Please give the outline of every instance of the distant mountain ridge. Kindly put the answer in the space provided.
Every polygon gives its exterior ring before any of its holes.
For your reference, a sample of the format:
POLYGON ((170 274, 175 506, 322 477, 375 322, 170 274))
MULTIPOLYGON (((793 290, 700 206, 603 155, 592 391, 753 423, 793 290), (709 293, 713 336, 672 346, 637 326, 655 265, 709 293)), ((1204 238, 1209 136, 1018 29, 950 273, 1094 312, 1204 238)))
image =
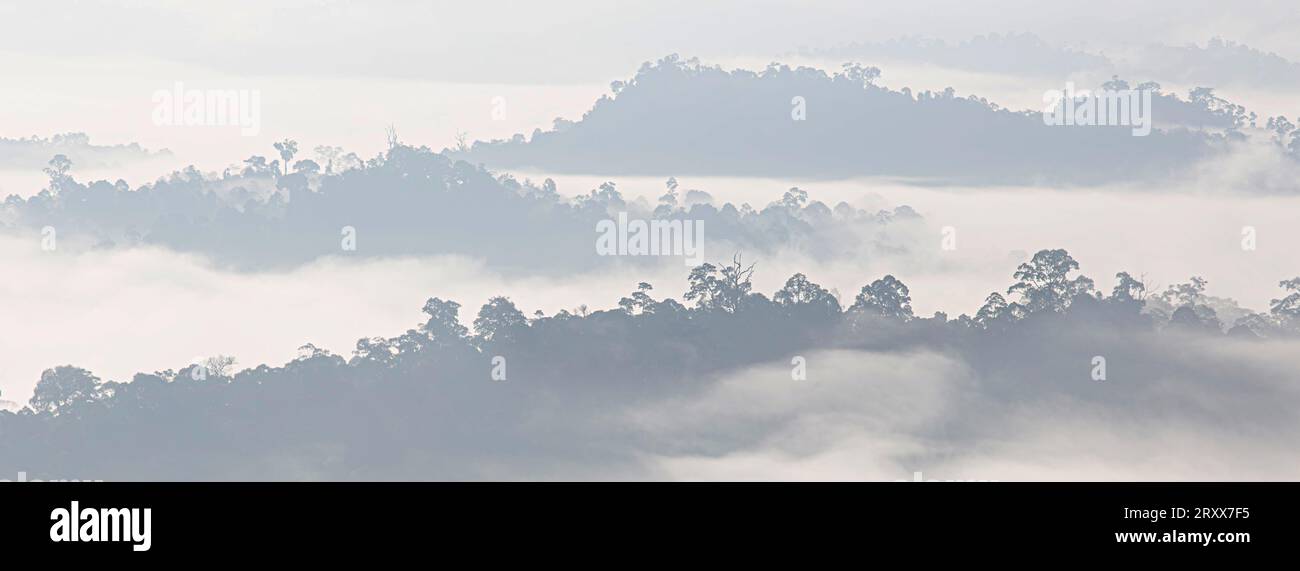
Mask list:
POLYGON ((1180 115, 1180 125, 1220 122, 1231 130, 1243 124, 1235 106, 1228 111, 1210 105, 1222 100, 1188 101, 1164 94, 1154 103, 1157 130, 1136 138, 1128 128, 1111 126, 1045 126, 1041 109, 1014 111, 975 96, 959 97, 952 88, 939 92, 886 89, 873 83, 881 70, 848 63, 836 74, 813 68, 772 64, 762 71, 732 70, 671 56, 643 66, 631 81, 612 83, 613 94, 602 97, 578 122, 557 120, 554 129, 445 151, 452 157, 498 169, 536 169, 548 172, 637 175, 797 176, 830 179, 860 176, 893 176, 970 183, 1090 184, 1168 175, 1227 149, 1231 139, 1221 129, 1207 130, 1171 126, 1158 121, 1160 115, 1180 115))
POLYGON ((102 168, 118 166, 124 163, 153 158, 170 156, 171 152, 167 150, 151 151, 142 147, 137 143, 113 145, 98 145, 91 142, 89 135, 82 133, 62 133, 46 138, 35 136, 24 138, 0 138, 0 169, 41 170, 54 155, 65 155, 82 168, 102 168))

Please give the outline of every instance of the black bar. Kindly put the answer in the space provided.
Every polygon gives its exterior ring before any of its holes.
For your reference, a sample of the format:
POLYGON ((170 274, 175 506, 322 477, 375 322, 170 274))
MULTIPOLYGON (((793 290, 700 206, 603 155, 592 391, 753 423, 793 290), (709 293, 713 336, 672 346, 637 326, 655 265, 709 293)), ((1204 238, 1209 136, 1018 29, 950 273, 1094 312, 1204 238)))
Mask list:
POLYGON ((608 483, 0 483, 0 537, 23 553, 43 557, 93 557, 103 560, 193 561, 193 556, 216 553, 237 557, 276 553, 328 559, 348 555, 461 555, 481 558, 545 554, 591 546, 620 549, 636 557, 667 557, 684 549, 739 550, 738 555, 768 557, 868 552, 873 561, 879 556, 956 555, 973 548, 985 552, 1174 557, 1253 556, 1266 552, 1293 555, 1296 535, 1293 515, 1300 500, 1300 483, 1028 483, 892 482, 800 484, 608 483), (75 500, 84 521, 88 509, 149 508, 149 550, 136 552, 132 542, 52 541, 53 510, 70 508, 75 500), (1214 533, 1214 542, 1161 541, 1165 533, 1214 533), (1116 533, 1156 532, 1157 543, 1119 543, 1116 533))

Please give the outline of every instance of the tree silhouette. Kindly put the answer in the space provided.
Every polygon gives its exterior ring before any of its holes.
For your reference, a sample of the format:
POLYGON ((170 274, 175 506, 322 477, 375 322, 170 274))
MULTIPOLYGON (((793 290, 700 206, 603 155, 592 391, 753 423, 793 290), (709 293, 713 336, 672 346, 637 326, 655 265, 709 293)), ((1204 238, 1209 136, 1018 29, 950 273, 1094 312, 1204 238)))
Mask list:
POLYGON ((325 174, 333 174, 335 161, 343 154, 344 150, 342 147, 321 145, 314 148, 317 155, 325 165, 325 174))
POLYGON ((1197 276, 1192 276, 1187 283, 1170 285, 1166 291, 1161 294, 1161 299, 1166 302, 1176 307, 1196 305, 1203 297, 1207 282, 1204 278, 1197 276))
POLYGON ((1116 274, 1117 283, 1112 290, 1112 299, 1125 302, 1141 301, 1145 299, 1146 293, 1146 286, 1144 282, 1131 276, 1128 272, 1120 272, 1116 274))
POLYGON ((245 167, 243 172, 244 176, 266 174, 271 172, 271 168, 265 157, 258 155, 254 155, 244 160, 245 167))
POLYGON ((871 315, 893 319, 907 320, 914 316, 910 304, 911 299, 909 290, 906 285, 891 275, 887 275, 863 287, 850 308, 851 312, 861 312, 871 315))
POLYGON ((288 169, 292 159, 297 153, 298 149, 298 145, 296 141, 289 139, 285 139, 284 141, 273 143, 273 145, 281 157, 284 168, 282 174, 289 174, 288 169))
POLYGON ((97 401, 102 395, 99 384, 100 379, 84 369, 71 366, 61 366, 45 370, 35 388, 30 404, 31 408, 37 412, 50 413, 60 413, 66 410, 97 401))
POLYGON ((842 311, 839 302, 833 294, 819 285, 812 282, 802 273, 796 273, 787 280, 782 288, 773 295, 773 301, 779 305, 786 306, 804 306, 820 310, 829 314, 838 314, 842 311))
POLYGON ((621 298, 618 304, 625 312, 631 315, 637 315, 643 313, 652 313, 657 302, 647 293, 654 288, 652 285, 646 282, 640 282, 636 291, 629 295, 631 296, 621 298))
POLYGON ((57 193, 63 189, 71 179, 67 174, 73 165, 71 160, 66 156, 62 154, 57 154, 48 162, 48 166, 42 170, 50 177, 49 187, 52 192, 57 193))
POLYGON ((318 163, 309 159, 304 159, 294 163, 294 173, 301 173, 309 175, 314 175, 320 173, 320 167, 318 163))
POLYGON ((751 280, 755 265, 743 266, 737 254, 731 264, 720 269, 710 263, 705 263, 692 269, 688 277, 689 289, 683 296, 684 300, 696 302, 697 308, 705 310, 716 310, 732 313, 737 311, 752 288, 751 280))
POLYGON ((1093 288, 1093 281, 1085 276, 1079 276, 1072 279, 1067 276, 1070 272, 1079 268, 1079 264, 1063 249, 1038 251, 1029 262, 1021 264, 1013 276, 1019 281, 1008 288, 1007 293, 1012 294, 1018 293, 1021 297, 1020 303, 1030 312, 1044 311, 1059 312, 1064 311, 1075 297, 1090 293, 1093 288))
POLYGON ((1278 299, 1272 299, 1270 302, 1270 313, 1277 318, 1291 320, 1296 319, 1300 319, 1300 276, 1286 280, 1280 281, 1278 286, 1283 288, 1288 294, 1278 299))
POLYGON ((1003 296, 996 292, 992 292, 986 298, 985 302, 977 312, 974 321, 978 324, 986 328, 1009 319, 1014 319, 1015 315, 1012 308, 1008 304, 1003 296))
POLYGON ((476 333, 479 339, 486 342, 503 342, 512 340, 516 337, 517 333, 528 326, 527 318, 507 297, 497 296, 492 298, 481 307, 473 324, 476 333))
POLYGON ((422 311, 430 317, 420 328, 431 336, 434 341, 446 343, 466 337, 468 329, 459 323, 458 315, 461 305, 453 301, 446 301, 436 297, 429 299, 424 306, 422 311))

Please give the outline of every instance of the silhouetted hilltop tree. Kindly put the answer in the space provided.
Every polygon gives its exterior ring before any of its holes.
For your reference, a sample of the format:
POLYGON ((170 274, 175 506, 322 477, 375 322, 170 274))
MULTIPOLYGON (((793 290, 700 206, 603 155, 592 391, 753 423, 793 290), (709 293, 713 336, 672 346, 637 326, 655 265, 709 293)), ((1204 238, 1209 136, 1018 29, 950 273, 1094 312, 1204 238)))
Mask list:
POLYGON ((39 413, 57 414, 74 408, 94 402, 100 398, 103 390, 99 378, 80 368, 69 366, 62 366, 44 371, 35 389, 34 394, 29 404, 33 410, 39 413))
POLYGON ((999 292, 992 292, 986 298, 985 302, 977 312, 972 322, 974 325, 984 328, 995 328, 1002 324, 1011 322, 1023 316, 1023 308, 1017 303, 1008 304, 1004 297, 999 292))
POLYGON ((492 298, 482 307, 473 323, 477 338, 483 343, 499 343, 512 341, 521 329, 528 327, 527 317, 508 299, 501 296, 492 298))
POLYGON ((682 297, 687 301, 694 301, 698 309, 711 310, 719 310, 731 313, 738 311, 750 293, 754 264, 744 267, 737 256, 730 265, 719 268, 711 263, 706 263, 693 269, 688 278, 691 287, 682 297))
POLYGON ((1020 305, 1028 312, 1050 311, 1055 312, 1065 311, 1079 296, 1089 295, 1093 289, 1093 281, 1085 276, 1069 277, 1070 272, 1079 268, 1079 264, 1063 249, 1039 251, 1029 262, 1020 265, 1014 275, 1018 282, 1008 288, 1007 293, 1021 295, 1020 305))
POLYGON ((1274 319, 1281 323, 1294 326, 1300 325, 1300 276, 1279 282, 1279 287, 1283 288, 1287 295, 1270 301, 1270 313, 1274 319))
POLYGON ((466 337, 467 329, 459 323, 458 318, 460 304, 453 301, 445 301, 436 297, 428 299, 422 311, 429 316, 428 321, 420 328, 435 342, 450 342, 466 337))
POLYGON ((273 146, 279 154, 286 168, 283 174, 289 174, 288 167, 291 163, 293 158, 297 153, 298 149, 296 140, 286 139, 284 141, 273 143, 273 146))
POLYGON ((1139 279, 1133 277, 1127 272, 1120 272, 1116 274, 1116 284, 1112 290, 1111 298, 1118 302, 1141 302, 1145 300, 1147 293, 1145 283, 1139 279))
POLYGON ((835 295, 821 286, 812 282, 803 273, 796 273, 786 281, 782 289, 775 292, 772 299, 776 304, 789 308, 790 312, 805 313, 820 316, 838 315, 841 311, 841 305, 835 295))
POLYGON ((862 288, 849 310, 892 319, 906 320, 913 318, 910 293, 906 285, 891 275, 887 275, 862 288))

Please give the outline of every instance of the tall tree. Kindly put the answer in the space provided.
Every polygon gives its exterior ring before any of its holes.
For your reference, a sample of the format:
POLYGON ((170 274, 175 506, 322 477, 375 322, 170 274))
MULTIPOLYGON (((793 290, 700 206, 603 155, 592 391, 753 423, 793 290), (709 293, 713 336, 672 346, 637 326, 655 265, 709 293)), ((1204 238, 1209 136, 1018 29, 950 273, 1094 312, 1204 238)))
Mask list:
POLYGON ((821 309, 828 313, 838 314, 842 311, 839 302, 831 292, 812 282, 803 273, 797 273, 787 280, 783 288, 774 293, 773 301, 779 305, 790 307, 808 307, 821 309))
POLYGON ((1274 317, 1284 320, 1300 319, 1300 277, 1296 277, 1291 279, 1280 281, 1279 286, 1289 293, 1281 298, 1270 300, 1270 312, 1274 317))
POLYGON ((909 320, 914 316, 910 303, 910 292, 905 284, 891 275, 887 275, 862 288, 850 310, 893 319, 909 320))
POLYGON ((29 402, 32 409, 38 412, 58 414, 81 405, 97 401, 101 396, 100 379, 84 369, 71 366, 60 366, 44 371, 34 390, 33 396, 29 402))
POLYGON ((435 297, 427 300, 422 311, 430 317, 420 328, 435 341, 445 343, 463 338, 467 335, 468 331, 466 327, 460 324, 458 316, 461 305, 456 302, 435 297))
POLYGON ((298 143, 290 138, 283 141, 274 143, 273 146, 278 152, 282 160, 283 167, 282 174, 289 174, 289 168, 293 157, 297 154, 298 148, 298 143))
POLYGON ((497 296, 491 298, 480 310, 473 323, 476 333, 481 340, 491 342, 509 341, 515 338, 517 333, 528 326, 527 318, 507 297, 497 296))
POLYGON ((621 298, 618 304, 622 310, 630 315, 635 315, 643 313, 653 313, 657 302, 647 293, 652 290, 653 286, 646 282, 640 282, 636 291, 629 295, 631 296, 621 298))
POLYGON ((1143 301, 1146 296, 1146 284, 1141 280, 1133 277, 1127 272, 1120 272, 1116 274, 1117 283, 1112 290, 1111 299, 1123 302, 1143 301))
POLYGON ((1192 276, 1187 283, 1170 285, 1161 295, 1162 300, 1176 307, 1189 306, 1194 306, 1202 300, 1204 292, 1206 288, 1207 280, 1198 276, 1192 276))
POLYGON ((987 328, 994 323, 1001 321, 1011 316, 1008 305, 1004 297, 1000 294, 996 292, 992 292, 986 299, 984 305, 977 311, 974 321, 980 325, 987 328))
POLYGON ((755 265, 744 266, 741 262, 740 257, 736 256, 731 264, 720 269, 712 264, 706 263, 693 268, 688 278, 690 288, 683 296, 686 301, 695 301, 699 309, 719 310, 731 313, 736 312, 752 289, 751 280, 755 265))
POLYGON ((1013 275, 1019 281, 1008 288, 1008 294, 1018 294, 1022 297, 1020 303, 1029 312, 1047 311, 1058 312, 1064 311, 1076 296, 1090 293, 1095 285, 1092 279, 1082 275, 1071 279, 1068 273, 1079 268, 1079 264, 1063 249, 1038 251, 1029 262, 1021 264, 1013 275))
POLYGON ((61 154, 57 154, 48 161, 48 166, 42 170, 50 177, 50 192, 56 193, 62 190, 70 180, 68 173, 73 165, 72 161, 65 155, 61 154))
POLYGON ((324 174, 333 174, 334 170, 334 163, 337 158, 341 156, 344 150, 343 148, 335 146, 319 145, 314 150, 319 158, 326 163, 324 174))

